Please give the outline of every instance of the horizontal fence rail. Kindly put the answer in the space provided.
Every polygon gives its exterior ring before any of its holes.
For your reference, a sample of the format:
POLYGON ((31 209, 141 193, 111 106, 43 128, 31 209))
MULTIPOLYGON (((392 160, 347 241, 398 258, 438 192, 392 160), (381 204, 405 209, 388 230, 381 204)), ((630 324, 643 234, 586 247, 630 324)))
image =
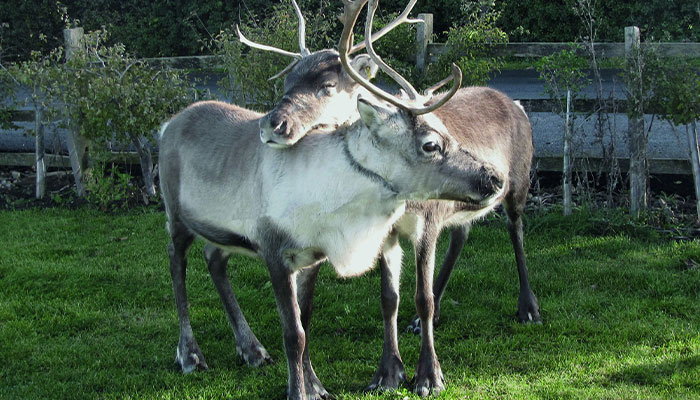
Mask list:
MULTIPOLYGON (((494 45, 492 48, 495 55, 522 58, 535 57, 544 57, 561 51, 571 49, 570 44, 566 43, 542 42, 517 42, 504 45, 494 45)), ((661 57, 671 57, 694 58, 700 57, 700 43, 643 43, 642 47, 655 49, 661 57)), ((625 43, 595 43, 594 47, 597 57, 602 58, 625 58, 625 43)), ((428 43, 426 52, 429 62, 436 62, 439 56, 447 52, 449 49, 448 45, 444 43, 428 43)), ((583 56, 587 54, 585 49, 580 49, 576 52, 583 56)))
MULTIPOLYGON (((432 14, 420 14, 418 17, 424 20, 426 24, 420 24, 416 36, 416 65, 419 70, 424 70, 427 64, 437 61, 438 57, 449 50, 445 43, 431 43, 433 35, 432 28, 432 14)), ((522 58, 530 57, 535 58, 546 56, 571 48, 569 43, 532 42, 502 44, 492 46, 494 55, 522 58)), ((150 65, 157 67, 167 67, 177 69, 202 70, 215 70, 223 68, 222 58, 217 56, 188 56, 184 57, 168 57, 143 59, 150 65)), ((661 57, 691 57, 700 58, 700 43, 648 43, 641 46, 653 47, 661 57)), ((581 114, 603 111, 613 113, 624 113, 628 103, 623 99, 603 102, 604 110, 596 110, 596 101, 588 98, 574 99, 574 109, 581 114)), ((691 170, 687 159, 658 158, 649 160, 650 172, 665 174, 672 173, 689 174, 691 170)), ((528 113, 556 113, 557 104, 554 100, 518 98, 528 113)), ((34 166, 34 153, 13 152, 0 154, 0 166, 34 166)), ((625 43, 594 43, 595 55, 600 58, 625 58, 625 43)), ((561 157, 556 157, 549 154, 535 154, 535 164, 538 169, 545 171, 561 171, 561 157)), ((54 168, 70 168, 69 156, 59 154, 46 154, 47 166, 54 168)), ((601 162, 594 157, 577 158, 574 165, 591 171, 599 169, 601 162)), ((26 124, 34 121, 34 111, 29 110, 12 111, 11 119, 16 122, 26 124)), ((139 159, 136 153, 123 152, 112 154, 112 160, 119 163, 138 164, 139 159)), ((629 164, 629 160, 625 158, 618 158, 623 169, 629 164)), ((581 55, 585 55, 586 50, 580 48, 581 55)), ((654 110, 646 110, 648 114, 654 110)))

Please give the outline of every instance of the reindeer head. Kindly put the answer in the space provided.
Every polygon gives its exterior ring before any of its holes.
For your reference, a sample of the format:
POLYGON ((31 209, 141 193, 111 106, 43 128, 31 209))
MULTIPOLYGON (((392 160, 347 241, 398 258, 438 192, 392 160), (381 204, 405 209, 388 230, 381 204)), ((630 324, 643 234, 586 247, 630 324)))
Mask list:
MULTIPOLYGON (((350 77, 341 65, 338 53, 333 50, 321 50, 299 60, 285 77, 284 94, 280 102, 259 121, 261 142, 280 148, 293 145, 308 132, 314 130, 323 130, 332 131, 345 124, 354 122, 358 117, 357 111, 351 105, 355 103, 359 94, 367 92, 350 77)), ((359 55, 350 62, 351 67, 359 74, 367 79, 376 74, 377 67, 367 55, 359 55)))
MULTIPOLYGON (((300 53, 295 53, 250 41, 236 28, 241 42, 253 48, 273 52, 294 58, 290 65, 270 79, 275 79, 286 74, 284 86, 284 94, 280 102, 259 121, 261 142, 279 148, 291 146, 311 130, 334 130, 340 126, 357 120, 358 114, 352 105, 361 93, 369 94, 351 78, 341 66, 338 52, 329 49, 311 53, 305 46, 305 22, 298 4, 292 0, 299 22, 299 39, 300 53)), ((377 73, 377 65, 366 55, 358 55, 349 64, 354 72, 368 80, 377 73)))

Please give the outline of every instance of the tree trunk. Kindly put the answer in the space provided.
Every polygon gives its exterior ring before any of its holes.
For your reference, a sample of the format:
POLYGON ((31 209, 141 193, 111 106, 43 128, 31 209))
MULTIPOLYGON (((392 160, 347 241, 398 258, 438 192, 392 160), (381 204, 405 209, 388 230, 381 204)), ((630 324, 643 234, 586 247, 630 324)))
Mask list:
POLYGON ((697 221, 700 222, 700 152, 696 120, 691 123, 691 129, 687 130, 687 133, 690 151, 690 161, 691 163, 694 181, 694 186, 696 197, 696 201, 697 221))
POLYGON ((572 111, 572 101, 571 90, 567 87, 567 98, 566 107, 565 126, 563 150, 563 181, 562 185, 563 189, 563 211, 564 215, 570 215, 572 212, 572 169, 573 165, 572 148, 573 136, 572 111))
POLYGON ((42 121, 43 117, 43 110, 37 109, 35 112, 35 154, 36 180, 35 197, 38 199, 44 199, 46 188, 46 184, 45 145, 44 125, 42 121))
POLYGON ((144 181, 144 192, 150 197, 156 197, 156 189, 153 174, 153 164, 151 150, 148 148, 146 139, 142 136, 129 133, 129 136, 139 155, 143 181, 144 181))

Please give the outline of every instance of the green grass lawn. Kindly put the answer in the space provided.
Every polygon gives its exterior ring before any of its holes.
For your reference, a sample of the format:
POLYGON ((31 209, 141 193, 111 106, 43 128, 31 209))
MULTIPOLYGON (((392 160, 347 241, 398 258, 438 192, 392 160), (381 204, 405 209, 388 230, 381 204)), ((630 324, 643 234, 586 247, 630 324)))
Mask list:
MULTIPOLYGON (((265 267, 258 261, 236 256, 230 263, 230 275, 239 301, 255 333, 278 363, 258 369, 246 366, 236 354, 233 335, 200 254, 201 242, 190 253, 188 284, 193 329, 211 370, 184 376, 173 365, 179 330, 168 269, 163 213, 137 210, 124 215, 109 215, 90 210, 34 209, 0 213, 0 399, 284 399, 287 373, 279 321, 265 267)), ((448 388, 437 398, 576 398, 671 399, 700 397, 700 242, 669 242, 644 229, 611 229, 602 215, 581 211, 567 219, 548 213, 528 217, 525 242, 533 288, 540 301, 544 323, 539 326, 519 325, 514 318, 518 290, 514 259, 504 224, 494 218, 475 227, 448 288, 435 341, 448 388)), ((325 387, 339 399, 413 399, 410 388, 380 395, 362 393, 379 362, 382 341, 378 270, 351 280, 338 279, 327 265, 321 271, 310 337, 312 362, 325 387)), ((414 315, 412 249, 407 245, 399 320, 403 328, 414 315)), ((400 345, 408 376, 412 378, 418 354, 419 337, 403 332, 400 345)), ((443 236, 438 254, 445 252, 447 239, 443 236)))

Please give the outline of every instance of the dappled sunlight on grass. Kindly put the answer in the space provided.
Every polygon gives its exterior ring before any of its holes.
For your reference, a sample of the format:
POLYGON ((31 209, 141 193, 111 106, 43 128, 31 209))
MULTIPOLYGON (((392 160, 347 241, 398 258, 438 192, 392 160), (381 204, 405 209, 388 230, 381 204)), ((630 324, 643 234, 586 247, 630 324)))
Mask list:
MULTIPOLYGON (((202 243, 196 242, 189 254, 188 291, 193 329, 211 370, 184 376, 172 365, 179 332, 169 274, 163 214, 142 211, 112 216, 89 210, 45 209, 0 213, 5 230, 0 244, 0 399, 87 398, 124 399, 284 399, 287 375, 278 316, 266 269, 260 261, 233 256, 228 270, 237 298, 251 326, 277 363, 263 368, 249 368, 236 354, 233 334, 201 256, 202 243)), ((544 324, 523 326, 515 321, 518 281, 510 240, 502 221, 488 221, 474 227, 447 289, 435 341, 448 388, 437 399, 624 398, 700 398, 700 242, 675 243, 635 230, 604 232, 586 220, 605 218, 587 211, 568 218, 546 214, 529 216, 525 244, 533 289, 539 298, 544 324)), ((363 393, 381 358, 382 332, 378 269, 355 279, 339 279, 327 264, 320 271, 310 335, 311 359, 321 380, 338 399, 415 399, 408 386, 391 393, 363 393)), ((406 243, 399 315, 399 343, 408 378, 414 375, 421 338, 402 331, 415 314, 413 250, 406 243)), ((447 234, 438 243, 438 267, 447 245, 447 234)))

